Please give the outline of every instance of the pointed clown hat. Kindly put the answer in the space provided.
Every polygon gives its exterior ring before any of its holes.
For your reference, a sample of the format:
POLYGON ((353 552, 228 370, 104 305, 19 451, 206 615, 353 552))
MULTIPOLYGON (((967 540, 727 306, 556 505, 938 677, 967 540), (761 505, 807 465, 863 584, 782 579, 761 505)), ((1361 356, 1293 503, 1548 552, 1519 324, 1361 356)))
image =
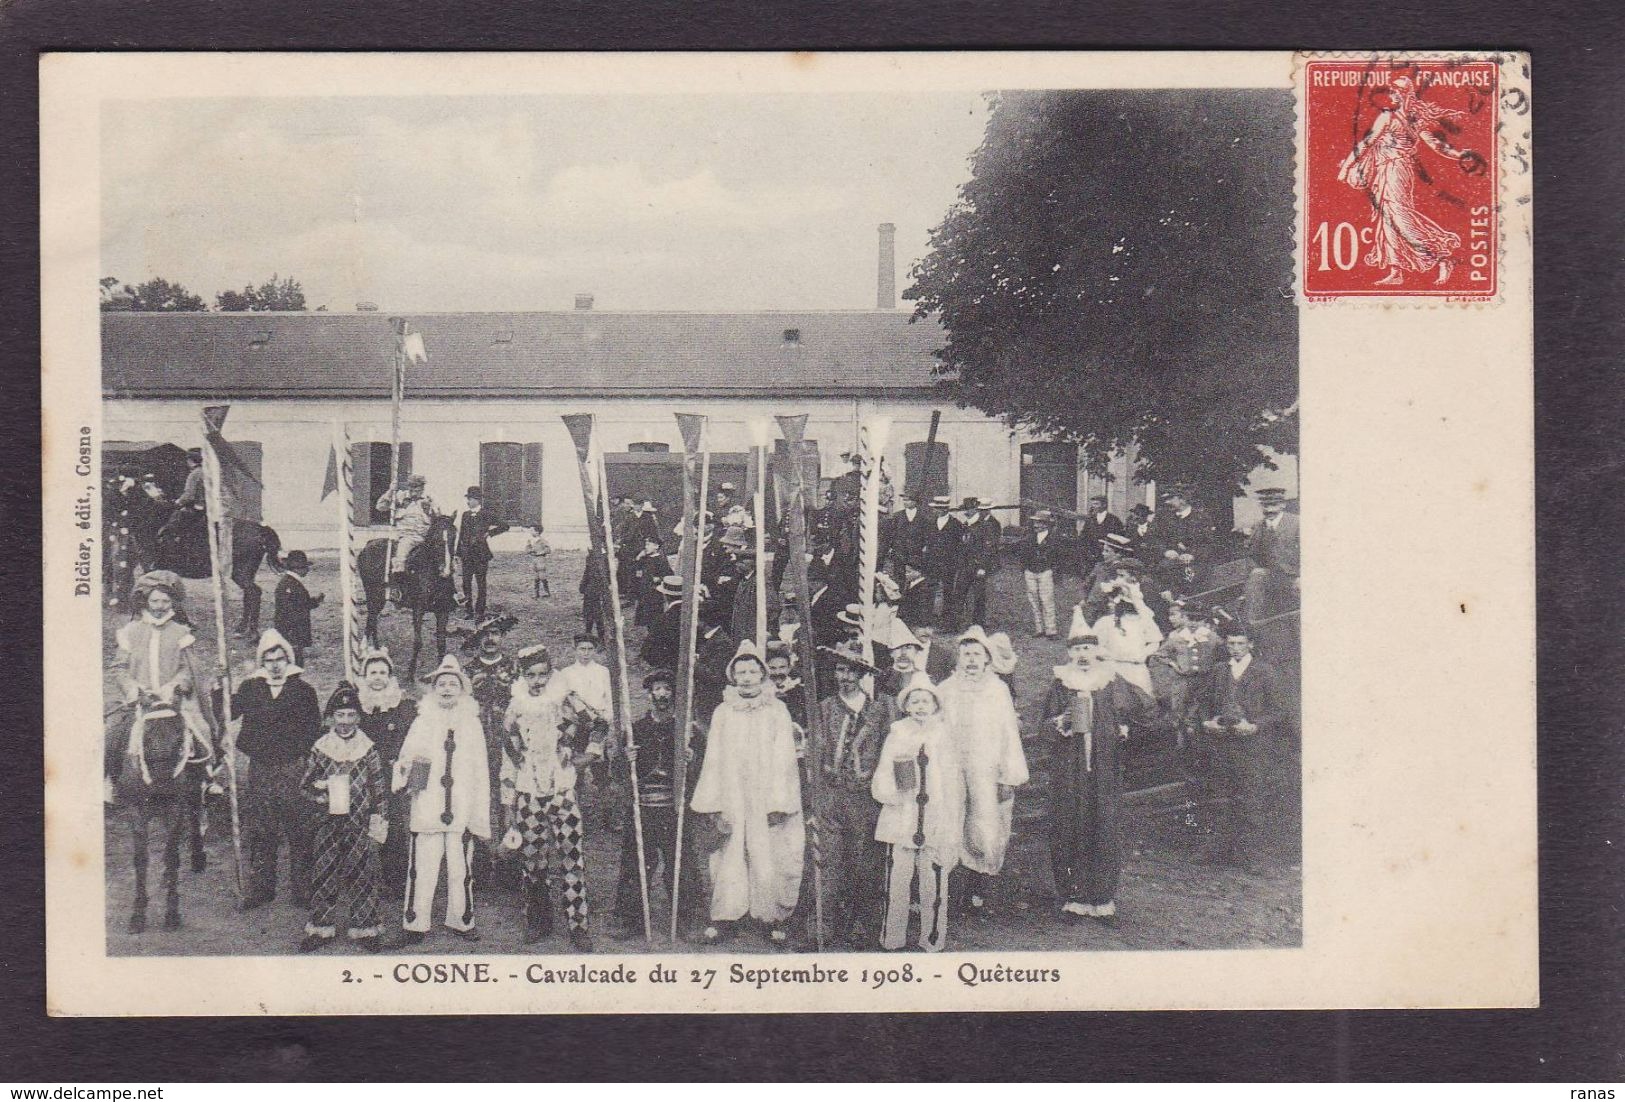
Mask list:
POLYGON ((994 654, 994 646, 983 629, 980 625, 973 625, 956 638, 956 648, 966 643, 974 643, 982 647, 991 661, 994 654))
POLYGON ((456 655, 452 654, 447 654, 438 666, 421 680, 425 683, 432 686, 438 683, 440 678, 447 675, 455 676, 458 680, 464 693, 469 693, 473 690, 471 683, 456 655))
POLYGON ((1084 614, 1083 608, 1081 604, 1073 606, 1073 612, 1066 643, 1070 646, 1088 639, 1097 641, 1094 633, 1084 614))
POLYGON ((937 707, 937 711, 941 711, 941 700, 940 693, 937 687, 923 671, 916 671, 913 675, 904 685, 896 697, 898 708, 906 710, 906 705, 910 695, 917 691, 924 691, 930 694, 937 707))
POLYGON ((765 663, 753 640, 748 637, 741 641, 734 655, 729 661, 726 668, 726 676, 731 685, 734 681, 734 671, 739 664, 746 661, 755 662, 762 670, 765 678, 766 670, 765 663))

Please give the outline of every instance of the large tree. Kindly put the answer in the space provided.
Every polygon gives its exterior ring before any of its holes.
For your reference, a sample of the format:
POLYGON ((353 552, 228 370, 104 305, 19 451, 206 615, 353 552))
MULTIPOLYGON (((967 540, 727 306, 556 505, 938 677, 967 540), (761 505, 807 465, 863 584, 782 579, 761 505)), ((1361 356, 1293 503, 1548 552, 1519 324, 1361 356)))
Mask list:
POLYGON ((115 290, 120 284, 116 277, 105 277, 98 281, 101 293, 101 309, 105 311, 140 311, 181 312, 204 311, 206 306, 202 297, 190 293, 183 285, 157 277, 135 286, 123 284, 121 289, 115 290))
POLYGON ((301 284, 290 277, 280 281, 275 273, 269 280, 257 287, 246 284, 241 292, 225 291, 216 295, 216 309, 223 311, 300 311, 306 310, 306 303, 301 284))
POLYGON ((1297 370, 1297 316, 1293 296, 1293 110, 1290 92, 1250 91, 1054 91, 997 93, 972 173, 912 274, 917 318, 936 313, 947 335, 939 373, 947 396, 1036 433, 1084 445, 1090 469, 1103 474, 1113 451, 1137 443, 1141 479, 1190 480, 1221 505, 1267 456, 1265 449, 1296 452, 1296 416, 1297 370))

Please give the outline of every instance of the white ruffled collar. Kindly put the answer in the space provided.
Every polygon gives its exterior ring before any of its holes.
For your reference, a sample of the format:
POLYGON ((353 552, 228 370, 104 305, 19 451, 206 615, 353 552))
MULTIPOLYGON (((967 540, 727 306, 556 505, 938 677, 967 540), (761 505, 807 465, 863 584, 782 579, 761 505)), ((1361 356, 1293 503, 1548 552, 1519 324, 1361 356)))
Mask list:
POLYGON ((400 704, 403 698, 403 690, 398 681, 392 677, 384 689, 374 692, 364 684, 358 689, 358 695, 364 715, 392 710, 400 704))
POLYGON ((373 747, 373 743, 358 727, 347 740, 331 730, 324 733, 314 746, 316 750, 335 761, 347 763, 359 760, 373 747))

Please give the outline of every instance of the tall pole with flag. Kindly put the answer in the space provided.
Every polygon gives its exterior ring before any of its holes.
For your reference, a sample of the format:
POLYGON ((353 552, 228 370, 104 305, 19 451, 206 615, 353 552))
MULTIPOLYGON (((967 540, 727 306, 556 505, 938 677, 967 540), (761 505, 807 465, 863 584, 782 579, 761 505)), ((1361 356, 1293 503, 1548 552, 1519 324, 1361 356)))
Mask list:
POLYGON ((338 561, 342 607, 342 669, 346 678, 356 685, 360 685, 364 650, 364 622, 361 605, 356 599, 356 579, 358 575, 352 520, 354 481, 348 427, 343 421, 336 421, 333 426, 327 478, 323 488, 323 500, 330 494, 335 494, 338 529, 338 561))
MULTIPOLYGON (((614 685, 619 689, 613 700, 625 747, 635 760, 636 746, 631 714, 631 698, 623 615, 614 565, 616 552, 608 503, 605 467, 601 448, 595 448, 595 419, 593 414, 563 415, 576 450, 591 541, 590 555, 600 564, 604 579, 603 587, 596 596, 604 603, 603 621, 611 637, 609 642, 615 663, 614 685)), ((638 774, 634 759, 630 770, 633 817, 645 938, 652 942, 652 927, 638 774)))
POLYGON ((676 684, 674 747, 674 794, 676 801, 676 835, 670 937, 674 946, 678 940, 679 902, 682 887, 683 835, 687 794, 689 735, 694 723, 694 671, 699 613, 699 581, 705 500, 709 470, 709 455, 705 443, 706 416, 675 413, 684 447, 683 482, 684 508, 679 566, 682 581, 679 656, 676 684))
POLYGON ((427 353, 421 334, 413 331, 408 319, 393 316, 390 320, 395 330, 396 340, 392 360, 391 432, 389 484, 389 517, 390 533, 386 566, 393 561, 400 461, 401 418, 406 386, 407 364, 427 362, 427 353))
POLYGON ((226 771, 233 842, 236 891, 240 902, 246 899, 239 793, 236 772, 236 738, 232 730, 231 698, 232 694, 229 642, 226 630, 224 579, 229 555, 223 546, 223 530, 234 522, 223 507, 222 482, 222 456, 227 453, 241 467, 241 461, 224 441, 223 426, 230 406, 212 406, 202 409, 203 431, 206 445, 203 449, 203 466, 205 485, 206 524, 210 556, 221 691, 221 709, 219 717, 223 728, 220 747, 226 771))
POLYGON ((816 945, 822 951, 825 943, 823 896, 823 858, 817 810, 823 806, 821 794, 823 737, 816 670, 807 562, 807 511, 808 493, 804 465, 804 437, 807 414, 777 416, 790 459, 788 514, 787 571, 795 590, 801 628, 796 639, 802 675, 807 690, 806 739, 807 774, 813 813, 807 820, 808 843, 812 851, 814 883, 814 924, 816 945))

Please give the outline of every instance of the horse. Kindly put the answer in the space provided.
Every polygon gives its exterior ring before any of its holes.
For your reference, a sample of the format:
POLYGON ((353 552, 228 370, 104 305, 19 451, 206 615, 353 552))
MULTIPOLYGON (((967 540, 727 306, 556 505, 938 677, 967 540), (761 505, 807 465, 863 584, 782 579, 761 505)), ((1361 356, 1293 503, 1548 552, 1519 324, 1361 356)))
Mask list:
POLYGON ((242 614, 235 628, 239 634, 252 640, 258 638, 260 613, 263 594, 257 583, 257 574, 263 561, 276 570, 282 567, 280 538, 275 530, 264 524, 238 519, 233 522, 231 579, 239 588, 242 598, 242 614))
POLYGON ((179 715, 143 721, 140 754, 127 753, 129 733, 138 720, 136 704, 117 709, 108 726, 108 756, 122 763, 116 778, 117 794, 128 812, 136 888, 127 930, 136 935, 146 930, 151 825, 156 820, 163 832, 163 887, 166 898, 164 928, 171 930, 181 927, 178 887, 181 842, 184 835, 190 843, 192 869, 201 872, 206 863, 201 837, 204 761, 193 752, 200 747, 200 738, 188 733, 188 719, 184 706, 179 715))
MULTIPOLYGON (((437 659, 447 652, 448 620, 457 603, 453 569, 452 540, 453 525, 450 516, 437 515, 432 519, 430 529, 423 541, 408 554, 401 595, 406 608, 410 611, 413 630, 413 650, 407 666, 408 677, 414 677, 422 646, 423 617, 427 612, 435 615, 437 659)), ((378 646, 378 620, 387 599, 390 541, 386 539, 369 540, 357 557, 357 567, 364 589, 367 611, 365 633, 368 645, 378 646)))

